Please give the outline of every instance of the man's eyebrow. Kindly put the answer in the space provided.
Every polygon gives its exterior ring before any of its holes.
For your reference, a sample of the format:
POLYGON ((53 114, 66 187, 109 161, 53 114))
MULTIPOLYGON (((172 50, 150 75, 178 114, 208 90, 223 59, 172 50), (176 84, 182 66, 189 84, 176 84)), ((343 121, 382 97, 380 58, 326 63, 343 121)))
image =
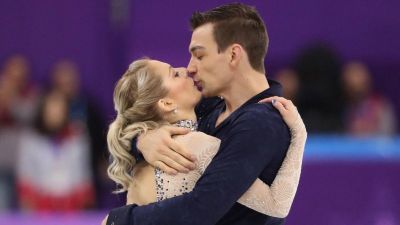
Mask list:
POLYGON ((206 48, 202 46, 194 46, 192 47, 191 47, 189 51, 192 53, 197 50, 202 50, 206 48))

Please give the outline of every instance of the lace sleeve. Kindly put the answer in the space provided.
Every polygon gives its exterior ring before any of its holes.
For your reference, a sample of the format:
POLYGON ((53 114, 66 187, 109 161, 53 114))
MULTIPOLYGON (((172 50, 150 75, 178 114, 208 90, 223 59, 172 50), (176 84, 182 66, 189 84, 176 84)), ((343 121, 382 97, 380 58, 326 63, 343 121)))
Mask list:
POLYGON ((202 132, 191 132, 190 134, 178 136, 176 139, 176 141, 186 146, 194 153, 197 159, 197 171, 201 176, 207 167, 215 156, 219 149, 220 143, 220 139, 206 134, 202 132))
POLYGON ((307 134, 305 126, 299 114, 294 127, 290 127, 292 138, 287 154, 277 175, 270 187, 259 179, 257 179, 247 191, 241 197, 238 202, 252 209, 261 213, 275 217, 283 218, 287 216, 295 196, 299 181, 301 171, 302 161, 307 134))
POLYGON ((197 181, 201 176, 204 172, 205 169, 209 164, 215 155, 218 151, 220 143, 219 139, 206 134, 201 132, 191 132, 191 133, 184 135, 177 136, 175 139, 178 143, 182 144, 192 151, 191 152, 195 154, 197 158, 197 169, 190 172, 186 174, 182 173, 178 173, 177 175, 169 175, 161 171, 156 169, 156 181, 157 197, 157 201, 159 201, 181 195, 188 192, 192 191, 197 181))

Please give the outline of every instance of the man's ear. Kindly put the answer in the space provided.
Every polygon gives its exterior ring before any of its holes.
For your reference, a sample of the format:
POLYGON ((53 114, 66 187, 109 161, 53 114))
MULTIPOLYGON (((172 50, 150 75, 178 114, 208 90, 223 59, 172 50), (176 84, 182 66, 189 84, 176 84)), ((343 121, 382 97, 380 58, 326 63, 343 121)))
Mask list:
POLYGON ((158 107, 160 108, 162 112, 169 113, 174 111, 177 107, 177 106, 172 99, 167 98, 164 98, 160 99, 157 103, 158 107))
POLYGON ((230 64, 233 66, 237 66, 240 62, 243 55, 243 49, 241 45, 237 44, 233 44, 230 49, 230 55, 231 59, 230 60, 230 64))

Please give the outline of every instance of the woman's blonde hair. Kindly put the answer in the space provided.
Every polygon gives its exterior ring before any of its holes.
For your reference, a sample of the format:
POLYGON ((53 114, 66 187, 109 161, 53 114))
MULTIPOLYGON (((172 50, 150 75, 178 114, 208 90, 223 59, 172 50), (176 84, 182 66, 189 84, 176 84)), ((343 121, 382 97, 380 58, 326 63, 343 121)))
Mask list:
POLYGON ((119 193, 127 190, 132 179, 131 172, 136 162, 134 158, 130 153, 131 147, 131 140, 139 134, 147 132, 146 130, 158 128, 163 121, 163 118, 157 106, 159 100, 167 95, 168 91, 163 85, 162 77, 153 73, 149 66, 149 59, 140 59, 132 63, 127 71, 123 75, 118 82, 115 88, 113 101, 117 115, 115 120, 110 124, 107 136, 108 148, 111 155, 111 163, 108 168, 108 176, 119 185, 115 192, 119 193))

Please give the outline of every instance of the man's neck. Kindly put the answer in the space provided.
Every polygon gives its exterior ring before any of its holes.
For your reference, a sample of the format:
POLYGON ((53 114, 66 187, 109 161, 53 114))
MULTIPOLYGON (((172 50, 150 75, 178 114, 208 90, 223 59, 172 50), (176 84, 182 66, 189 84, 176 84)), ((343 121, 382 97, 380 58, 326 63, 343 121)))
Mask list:
POLYGON ((235 79, 229 86, 220 96, 224 98, 226 106, 225 114, 229 115, 250 99, 261 92, 269 88, 269 84, 264 73, 254 71, 244 74, 239 74, 235 79))

